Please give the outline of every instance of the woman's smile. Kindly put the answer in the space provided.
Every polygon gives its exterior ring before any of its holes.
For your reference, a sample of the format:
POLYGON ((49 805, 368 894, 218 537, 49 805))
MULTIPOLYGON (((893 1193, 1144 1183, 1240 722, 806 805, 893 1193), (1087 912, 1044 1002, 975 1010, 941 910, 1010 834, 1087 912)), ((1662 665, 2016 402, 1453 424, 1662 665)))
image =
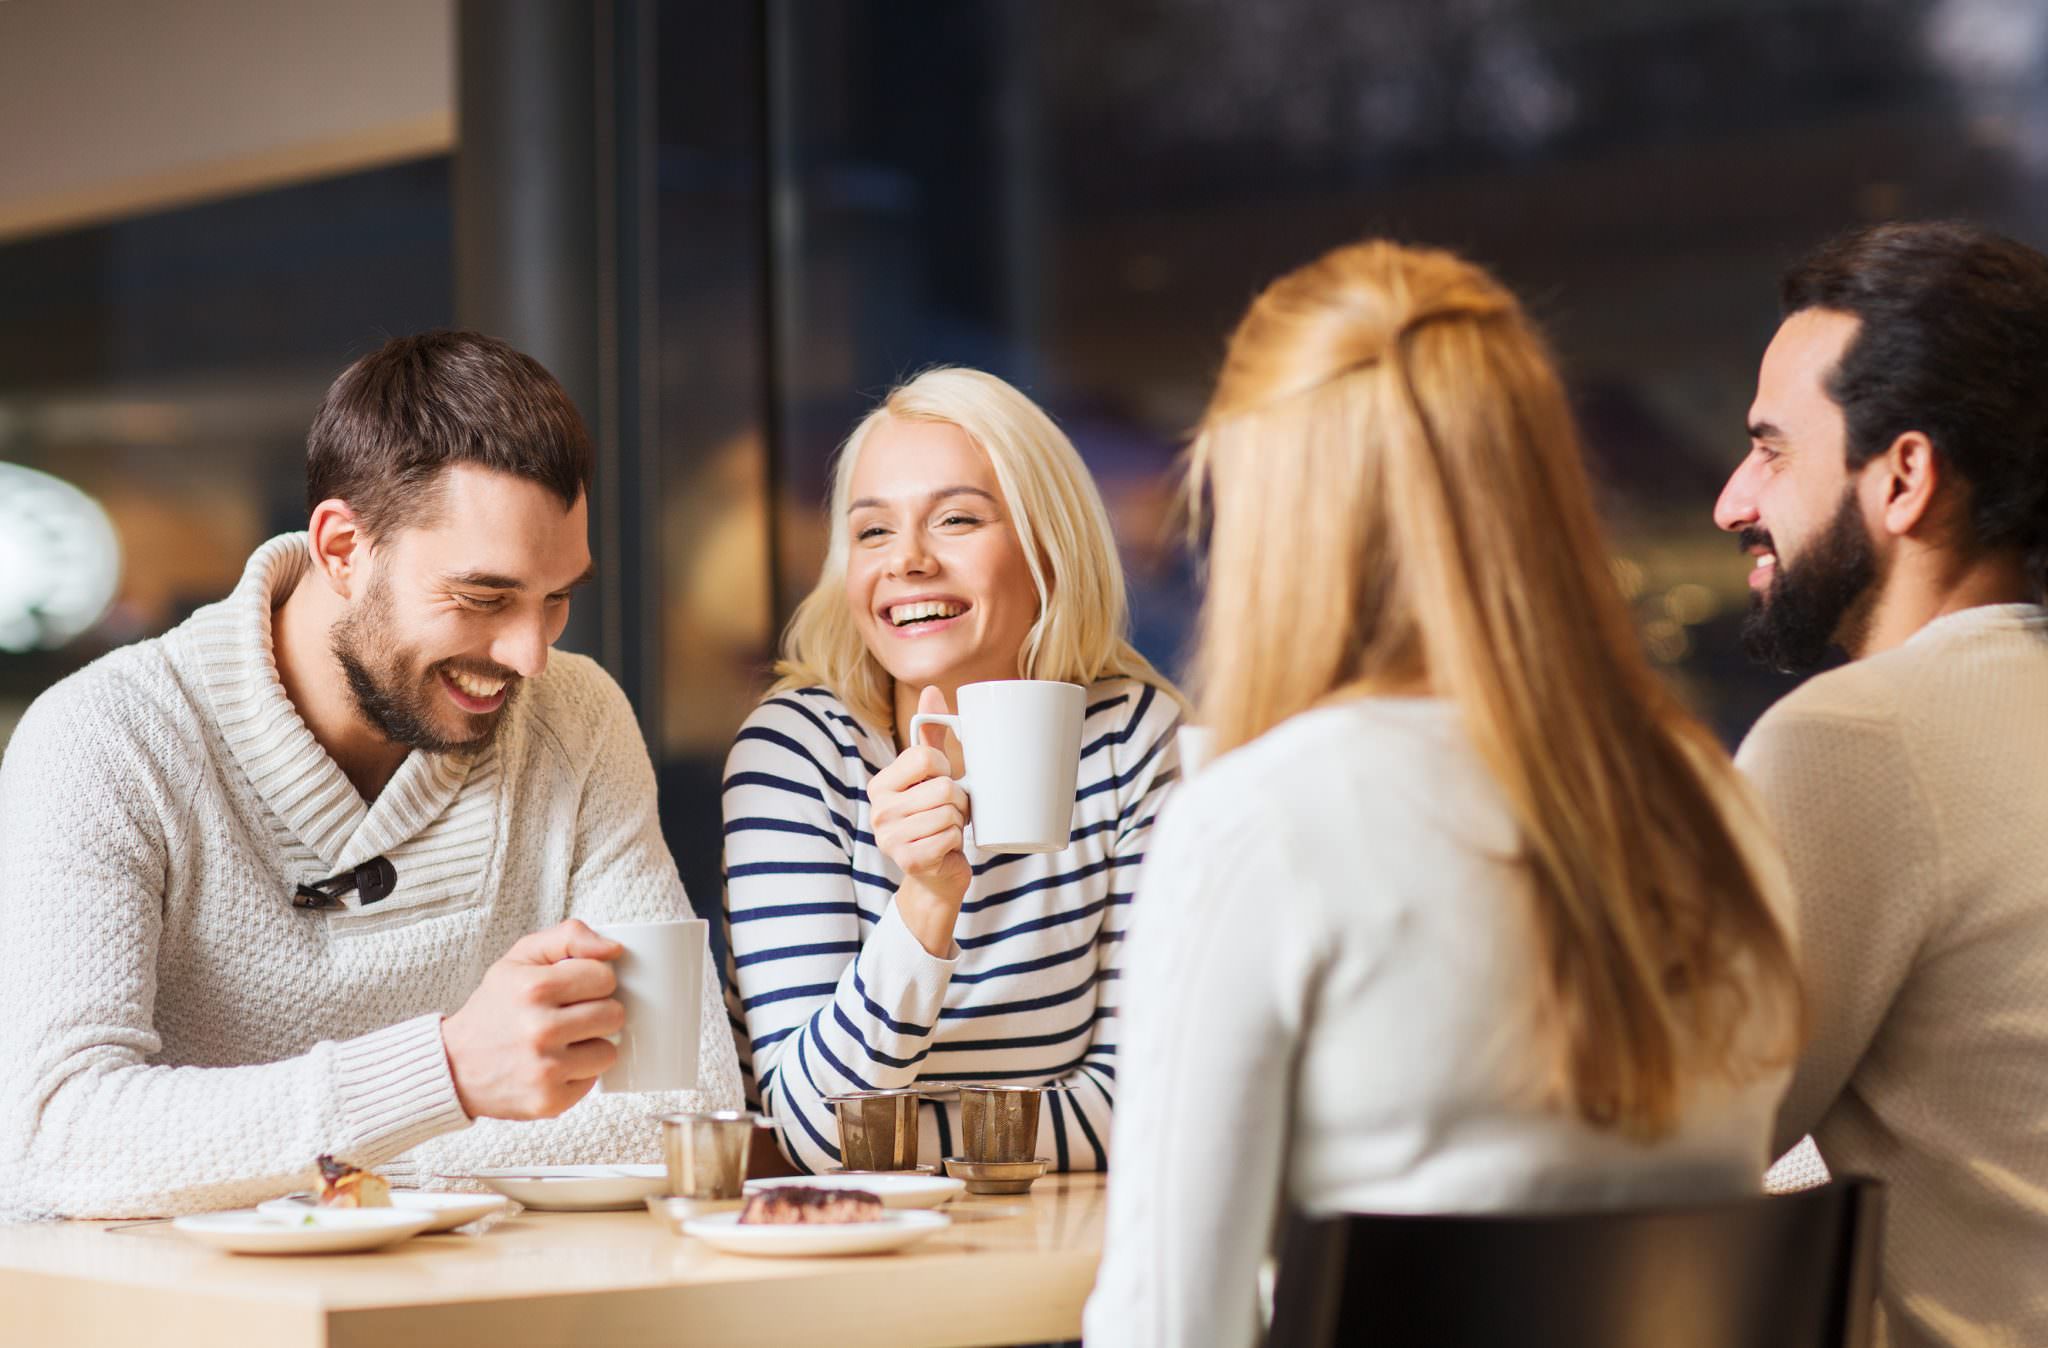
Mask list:
POLYGON ((954 596, 917 595, 889 600, 880 606, 879 611, 887 632, 900 639, 921 639, 954 629, 973 607, 970 601, 954 596))

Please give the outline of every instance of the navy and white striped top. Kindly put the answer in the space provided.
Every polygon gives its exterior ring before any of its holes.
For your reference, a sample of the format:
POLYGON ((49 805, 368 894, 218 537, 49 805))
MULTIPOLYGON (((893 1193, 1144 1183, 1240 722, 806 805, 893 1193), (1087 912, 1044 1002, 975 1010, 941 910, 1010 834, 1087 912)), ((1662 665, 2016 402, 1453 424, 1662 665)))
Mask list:
MULTIPOLYGON (((983 854, 969 838, 966 854, 975 872, 955 928, 955 958, 935 959, 908 930, 892 905, 902 872, 875 847, 867 789, 870 778, 897 756, 892 735, 862 726, 831 692, 815 687, 770 696, 747 718, 728 758, 723 788, 728 990, 750 1101, 776 1118, 789 1159, 812 1172, 840 1165, 836 1123, 823 1097, 841 1092, 951 1081, 1067 1082, 1072 1091, 1047 1093, 1041 1115, 1041 1153, 1062 1169, 1106 1168, 1114 1094, 1121 942, 1153 820, 1177 770, 1178 703, 1161 689, 1121 676, 1090 687, 1070 847, 1056 854, 983 854)), ((928 1163, 956 1153, 958 1103, 925 1102, 919 1158, 928 1163)))

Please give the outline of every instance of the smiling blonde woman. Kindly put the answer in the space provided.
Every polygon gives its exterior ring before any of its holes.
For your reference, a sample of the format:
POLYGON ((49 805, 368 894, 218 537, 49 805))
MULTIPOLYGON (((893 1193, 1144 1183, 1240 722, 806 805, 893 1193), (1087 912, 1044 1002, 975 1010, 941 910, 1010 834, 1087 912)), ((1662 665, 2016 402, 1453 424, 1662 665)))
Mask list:
MULTIPOLYGON (((1106 1166, 1115 1081, 1117 994, 1125 917, 1161 797, 1176 776, 1180 697, 1128 642, 1124 583, 1106 510, 1076 450, 1045 413, 1010 385, 977 370, 932 369, 889 394, 849 435, 834 468, 827 562, 785 633, 779 680, 742 728, 728 759, 724 789, 726 894, 733 1015, 757 1102, 778 1121, 786 1155, 809 1171, 840 1164, 830 1094, 964 1080, 1067 1084, 1041 1111, 1041 1153, 1063 1170, 1106 1166), (907 740, 914 713, 952 708, 961 684, 1015 677, 1067 681, 1087 687, 1082 759, 1069 847, 1056 854, 986 854, 973 843, 955 747, 907 740)), ((926 1102, 921 1155, 954 1155, 958 1106, 926 1102)))
POLYGON ((1180 796, 1156 840, 1134 925, 1107 1256, 1087 1313, 1088 1341, 1135 1346, 1252 1343, 1256 1277, 1279 1195, 1315 1214, 1613 1207, 1758 1192, 1801 1018, 1783 867, 1725 755, 1649 669, 1610 573, 1565 394, 1544 343, 1513 297, 1481 269, 1443 252, 1372 242, 1341 248, 1271 284, 1237 329, 1196 445, 1195 490, 1214 501, 1210 575, 1198 660, 1202 713, 1225 754, 1180 796))

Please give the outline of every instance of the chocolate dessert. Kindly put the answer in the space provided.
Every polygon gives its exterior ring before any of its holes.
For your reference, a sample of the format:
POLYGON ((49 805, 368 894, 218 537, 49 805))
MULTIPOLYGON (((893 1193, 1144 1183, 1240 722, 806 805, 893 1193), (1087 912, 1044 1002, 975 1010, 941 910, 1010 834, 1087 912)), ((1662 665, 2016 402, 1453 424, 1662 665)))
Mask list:
POLYGON ((882 1218, 884 1209, 879 1198, 867 1191, 791 1185, 765 1189, 749 1195, 738 1219, 738 1224, 845 1224, 878 1221, 882 1218))

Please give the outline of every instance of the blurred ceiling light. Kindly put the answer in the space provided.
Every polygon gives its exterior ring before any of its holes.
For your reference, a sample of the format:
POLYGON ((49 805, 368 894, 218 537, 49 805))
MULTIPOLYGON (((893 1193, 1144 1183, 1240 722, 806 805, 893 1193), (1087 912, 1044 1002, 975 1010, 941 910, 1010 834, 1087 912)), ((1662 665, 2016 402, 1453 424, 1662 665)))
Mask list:
POLYGON ((55 477, 17 465, 0 462, 0 650, 16 653, 61 646, 96 623, 114 597, 121 566, 119 540, 105 511, 85 493, 55 477))
POLYGON ((2043 56, 2048 53, 2048 12, 2035 0, 1940 0, 1929 14, 1927 33, 1931 53, 1958 81, 1966 84, 1983 81, 2002 83, 2034 82, 2040 78, 2043 56))
POLYGON ((1930 62, 1949 81, 1979 144, 2002 152, 2033 174, 2048 173, 2048 9, 2037 0, 1935 0, 1926 18, 1926 48, 1930 62))

